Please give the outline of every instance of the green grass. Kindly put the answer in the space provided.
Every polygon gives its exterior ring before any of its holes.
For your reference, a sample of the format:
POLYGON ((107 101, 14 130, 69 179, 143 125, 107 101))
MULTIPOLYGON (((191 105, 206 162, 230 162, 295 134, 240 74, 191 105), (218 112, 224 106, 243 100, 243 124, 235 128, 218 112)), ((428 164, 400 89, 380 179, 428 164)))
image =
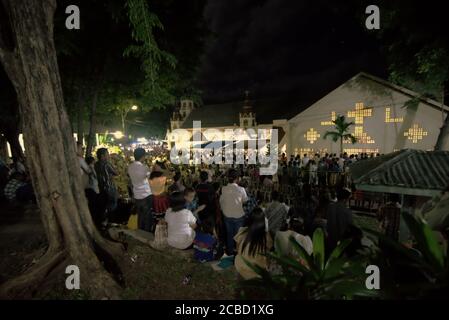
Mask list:
POLYGON ((124 272, 125 277, 127 284, 122 296, 125 299, 234 299, 235 295, 236 281, 237 277, 235 271, 231 269, 218 272, 213 270, 209 264, 202 264, 194 261, 190 261, 184 257, 180 256, 171 250, 161 252, 153 249, 147 246, 136 243, 131 243, 129 250, 129 257, 127 257, 129 266, 124 272), (186 275, 191 275, 191 282, 187 285, 182 284, 183 280, 186 275), (131 257, 136 257, 134 262, 131 261, 131 257))

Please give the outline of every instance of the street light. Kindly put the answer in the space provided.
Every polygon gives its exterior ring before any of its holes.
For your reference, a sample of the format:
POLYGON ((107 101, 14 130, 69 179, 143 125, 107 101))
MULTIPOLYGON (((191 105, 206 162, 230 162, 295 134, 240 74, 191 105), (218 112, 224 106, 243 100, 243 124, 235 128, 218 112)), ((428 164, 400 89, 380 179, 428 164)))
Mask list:
POLYGON ((138 108, 138 106, 136 105, 134 105, 130 108, 134 111, 136 111, 138 108))

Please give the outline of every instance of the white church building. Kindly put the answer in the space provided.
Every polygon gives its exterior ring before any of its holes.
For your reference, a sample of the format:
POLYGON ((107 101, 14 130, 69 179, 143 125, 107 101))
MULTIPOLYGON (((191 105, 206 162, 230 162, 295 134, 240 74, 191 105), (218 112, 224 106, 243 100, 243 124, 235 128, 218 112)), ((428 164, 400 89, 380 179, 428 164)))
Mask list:
MULTIPOLYGON (((340 143, 323 139, 326 132, 335 130, 332 121, 339 115, 344 115, 347 122, 354 122, 349 131, 358 139, 355 144, 343 143, 343 151, 349 154, 364 153, 387 153, 407 148, 426 150, 433 150, 441 127, 449 108, 439 102, 420 97, 417 93, 366 73, 359 73, 318 100, 312 96, 306 101, 300 97, 303 93, 299 92, 296 97, 292 95, 279 98, 249 100, 247 92, 245 100, 215 105, 196 107, 192 101, 187 99, 181 100, 170 120, 170 126, 167 131, 167 141, 170 149, 178 140, 172 134, 175 129, 181 129, 186 133, 182 140, 188 145, 193 145, 192 132, 193 121, 201 121, 201 132, 210 129, 224 130, 241 128, 266 129, 278 129, 278 150, 289 155, 323 153, 340 153, 340 143)), ((201 142, 205 144, 221 140, 218 136, 202 136, 201 142)), ((449 151, 449 145, 443 148, 449 151)))
MULTIPOLYGON (((364 152, 369 153, 387 153, 406 148, 426 150, 433 150, 441 127, 449 108, 436 101, 419 97, 417 93, 365 73, 360 73, 338 87, 289 120, 287 144, 287 154, 322 153, 340 153, 340 145, 331 139, 323 140, 325 133, 334 129, 333 121, 339 115, 345 115, 346 121, 355 123, 350 127, 350 132, 358 139, 355 144, 348 142, 343 145, 344 152, 351 154, 364 152)), ((447 151, 449 146, 444 146, 447 151)))

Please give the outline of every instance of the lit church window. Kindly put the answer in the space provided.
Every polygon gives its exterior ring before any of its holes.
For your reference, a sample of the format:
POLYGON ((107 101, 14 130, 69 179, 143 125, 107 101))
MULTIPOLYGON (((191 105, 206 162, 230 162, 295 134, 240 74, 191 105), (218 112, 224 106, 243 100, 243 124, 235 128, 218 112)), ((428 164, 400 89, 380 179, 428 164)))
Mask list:
POLYGON ((304 136, 308 142, 309 141, 312 145, 320 136, 320 135, 317 131, 312 128, 310 128, 304 135, 304 136))
MULTIPOLYGON (((370 137, 367 133, 363 131, 363 126, 356 126, 353 134, 357 139, 357 143, 364 144, 374 144, 375 142, 375 140, 370 137)), ((350 141, 344 141, 344 143, 348 144, 352 142, 350 141)))
POLYGON ((388 106, 385 110, 385 123, 398 123, 403 122, 403 117, 391 118, 391 110, 388 106))
POLYGON ((301 155, 306 154, 310 154, 314 152, 314 149, 312 148, 300 148, 299 150, 299 154, 301 155))
POLYGON ((358 142, 364 144, 373 144, 376 142, 369 136, 368 136, 366 132, 363 132, 363 126, 356 126, 355 129, 354 135, 357 139, 358 142))
POLYGON ((423 128, 420 128, 418 124, 414 124, 408 131, 404 132, 404 136, 409 138, 408 139, 408 140, 412 140, 412 143, 417 143, 418 141, 423 139, 423 137, 428 135, 428 133, 426 130, 425 132, 423 128))
POLYGON ((373 149, 369 148, 350 148, 342 150, 345 152, 349 155, 353 154, 366 153, 375 153, 375 154, 379 153, 379 149, 377 148, 373 149))
POLYGON ((333 111, 331 114, 331 121, 321 121, 321 125, 324 126, 330 126, 335 124, 332 122, 336 120, 336 112, 333 111))
POLYGON ((372 115, 372 108, 365 108, 363 103, 356 103, 355 110, 351 111, 348 111, 347 116, 350 118, 355 118, 355 124, 363 124, 364 122, 364 118, 367 117, 371 117, 372 115))

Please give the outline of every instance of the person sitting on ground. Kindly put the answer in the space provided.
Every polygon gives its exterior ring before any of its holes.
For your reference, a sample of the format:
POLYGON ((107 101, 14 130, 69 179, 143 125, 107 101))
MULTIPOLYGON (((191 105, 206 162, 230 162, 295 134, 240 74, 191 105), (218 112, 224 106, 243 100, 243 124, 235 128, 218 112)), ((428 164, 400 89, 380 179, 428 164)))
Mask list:
POLYGON ((268 206, 265 211, 265 215, 268 220, 268 227, 271 234, 273 238, 278 230, 279 231, 282 226, 286 222, 288 215, 287 209, 285 205, 279 201, 281 195, 276 191, 272 191, 272 202, 268 206))
POLYGON ((214 234, 213 228, 211 222, 205 219, 198 227, 196 231, 196 235, 193 243, 194 251, 194 258, 198 261, 202 262, 206 262, 215 260, 215 248, 217 244, 217 239, 214 234))
POLYGON ((16 172, 25 176, 27 175, 27 170, 24 164, 25 163, 24 159, 20 156, 19 156, 11 158, 13 159, 13 166, 11 169, 10 175, 11 174, 16 173, 16 172))
POLYGON ((185 188, 185 187, 182 182, 182 176, 180 172, 178 171, 177 171, 174 176, 173 179, 174 183, 168 188, 168 191, 170 194, 174 192, 184 192, 185 188))
POLYGON ((189 209, 185 209, 185 201, 183 193, 179 192, 175 192, 170 195, 170 206, 165 215, 165 220, 167 224, 168 235, 167 242, 170 246, 179 249, 188 249, 192 244, 196 236, 195 230, 197 226, 197 220, 189 209))
POLYGON ((248 200, 243 204, 243 208, 245 213, 245 219, 248 217, 257 205, 257 200, 255 196, 250 192, 248 190, 248 181, 244 180, 242 182, 241 180, 240 186, 244 188, 247 194, 248 200))
POLYGON ((272 239, 268 231, 266 233, 265 218, 262 208, 257 207, 253 211, 248 222, 248 227, 240 228, 238 233, 234 238, 237 244, 237 254, 235 260, 235 267, 239 274, 245 279, 251 279, 259 276, 252 270, 246 263, 245 261, 258 266, 264 269, 268 269, 268 261, 265 254, 270 251, 273 246, 272 239))
POLYGON ((311 238, 309 236, 305 236, 303 227, 304 227, 302 219, 296 220, 291 220, 289 224, 284 224, 282 228, 276 233, 274 246, 276 252, 282 255, 287 256, 294 258, 299 258, 299 253, 294 248, 291 242, 290 238, 293 237, 296 242, 310 255, 312 254, 313 250, 313 246, 311 238))
POLYGON ((198 221, 198 222, 202 221, 199 217, 199 212, 203 211, 206 207, 204 204, 199 206, 198 203, 195 190, 189 187, 184 190, 184 198, 186 202, 185 208, 191 211, 195 217, 198 221))
POLYGON ((4 195, 7 200, 11 202, 13 202, 17 200, 17 190, 22 187, 26 185, 25 180, 25 176, 22 174, 18 172, 14 172, 11 176, 10 180, 9 181, 6 185, 4 189, 4 195))
POLYGON ((269 188, 273 186, 273 176, 265 176, 263 182, 264 183, 262 183, 265 188, 269 188))
MULTIPOLYGON (((3 191, 8 182, 9 174, 10 176, 10 171, 6 163, 1 159, 0 160, 0 190, 2 190, 3 191)), ((0 197, 0 201, 4 199, 5 199, 4 196, 3 192, 1 192, 0 197)))
POLYGON ((314 195, 312 188, 310 184, 304 184, 302 190, 302 194, 295 202, 294 206, 290 208, 289 213, 289 217, 293 218, 301 218, 304 223, 304 229, 305 235, 313 235, 313 226, 314 220, 316 216, 316 210, 319 202, 314 195))

